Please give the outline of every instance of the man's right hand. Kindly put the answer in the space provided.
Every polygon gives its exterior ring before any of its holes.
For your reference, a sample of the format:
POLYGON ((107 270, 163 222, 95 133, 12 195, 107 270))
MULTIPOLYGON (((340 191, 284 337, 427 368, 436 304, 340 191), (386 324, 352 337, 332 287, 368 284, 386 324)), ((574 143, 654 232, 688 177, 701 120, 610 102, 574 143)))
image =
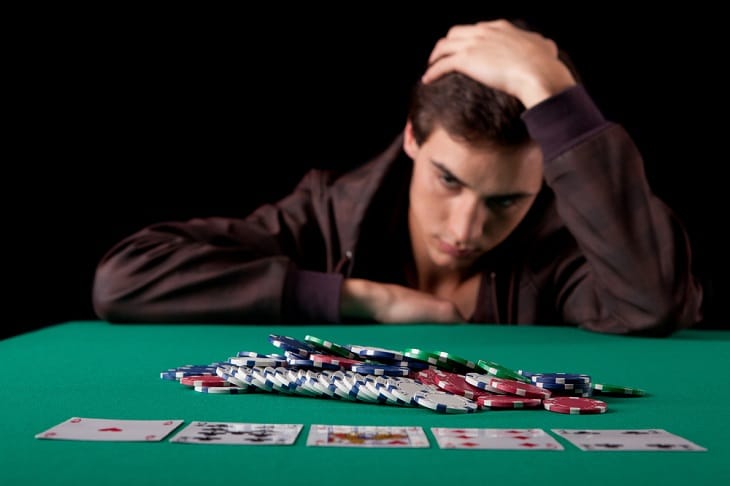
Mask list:
POLYGON ((345 279, 341 292, 340 311, 342 318, 364 318, 386 323, 454 323, 466 321, 453 302, 419 291, 393 284, 385 284, 362 279, 345 279))

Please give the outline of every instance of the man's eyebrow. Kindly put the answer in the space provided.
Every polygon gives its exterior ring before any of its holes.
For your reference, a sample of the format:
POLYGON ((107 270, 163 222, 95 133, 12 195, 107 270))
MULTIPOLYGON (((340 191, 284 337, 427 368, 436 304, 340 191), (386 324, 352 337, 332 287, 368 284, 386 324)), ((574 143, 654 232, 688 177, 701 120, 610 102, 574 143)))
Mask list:
POLYGON ((438 169, 444 174, 451 178, 456 182, 463 186, 468 187, 466 183, 453 174, 446 166, 432 159, 431 158, 430 163, 438 169))

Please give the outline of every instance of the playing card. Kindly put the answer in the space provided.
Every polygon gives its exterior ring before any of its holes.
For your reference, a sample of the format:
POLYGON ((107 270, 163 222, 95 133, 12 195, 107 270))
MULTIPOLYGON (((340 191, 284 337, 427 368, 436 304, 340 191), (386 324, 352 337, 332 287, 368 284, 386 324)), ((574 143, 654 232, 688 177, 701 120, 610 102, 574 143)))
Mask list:
POLYGON ((421 427, 390 426, 344 426, 315 424, 311 426, 306 446, 358 447, 419 448, 430 446, 428 439, 421 427))
POLYGON ((182 424, 184 420, 130 420, 87 418, 73 417, 45 431, 35 435, 35 438, 42 439, 77 440, 84 441, 160 441, 175 429, 182 424))
POLYGON ((522 450, 564 450, 563 446, 554 438, 541 429, 508 429, 486 428, 447 428, 433 427, 431 430, 440 448, 445 449, 499 449, 522 450))
POLYGON ((611 429, 595 430, 579 429, 552 429, 553 432, 563 437, 584 451, 706 451, 707 449, 663 429, 611 429))
POLYGON ((219 444, 242 445, 292 445, 296 440, 303 427, 303 424, 274 424, 252 423, 208 422, 197 421, 190 424, 174 437, 169 442, 193 444, 219 444))

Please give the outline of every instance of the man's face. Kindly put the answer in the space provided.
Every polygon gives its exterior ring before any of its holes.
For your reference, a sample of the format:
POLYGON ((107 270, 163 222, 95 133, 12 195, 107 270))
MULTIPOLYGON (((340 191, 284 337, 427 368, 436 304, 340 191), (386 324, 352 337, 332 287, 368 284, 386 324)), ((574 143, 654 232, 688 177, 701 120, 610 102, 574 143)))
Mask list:
POLYGON ((507 238, 525 216, 540 190, 543 176, 542 153, 534 142, 519 148, 507 149, 472 145, 452 137, 442 128, 435 129, 427 140, 420 146, 414 141, 409 123, 405 131, 404 150, 413 159, 414 167, 410 190, 409 227, 416 261, 425 262, 437 271, 467 270, 475 260, 507 238))

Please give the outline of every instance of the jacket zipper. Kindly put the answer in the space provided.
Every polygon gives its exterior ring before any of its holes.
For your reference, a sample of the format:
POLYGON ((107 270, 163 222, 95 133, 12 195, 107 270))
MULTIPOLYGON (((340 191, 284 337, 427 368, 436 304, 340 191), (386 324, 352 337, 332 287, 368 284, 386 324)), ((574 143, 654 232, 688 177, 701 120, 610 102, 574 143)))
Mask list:
POLYGON ((334 269, 335 273, 339 273, 348 278, 351 276, 353 264, 354 262, 353 253, 351 250, 347 250, 344 255, 337 264, 334 269))
POLYGON ((498 324, 501 323, 499 308, 497 295, 496 284, 496 275, 495 271, 490 273, 491 287, 491 292, 492 302, 494 310, 496 321, 498 324))

